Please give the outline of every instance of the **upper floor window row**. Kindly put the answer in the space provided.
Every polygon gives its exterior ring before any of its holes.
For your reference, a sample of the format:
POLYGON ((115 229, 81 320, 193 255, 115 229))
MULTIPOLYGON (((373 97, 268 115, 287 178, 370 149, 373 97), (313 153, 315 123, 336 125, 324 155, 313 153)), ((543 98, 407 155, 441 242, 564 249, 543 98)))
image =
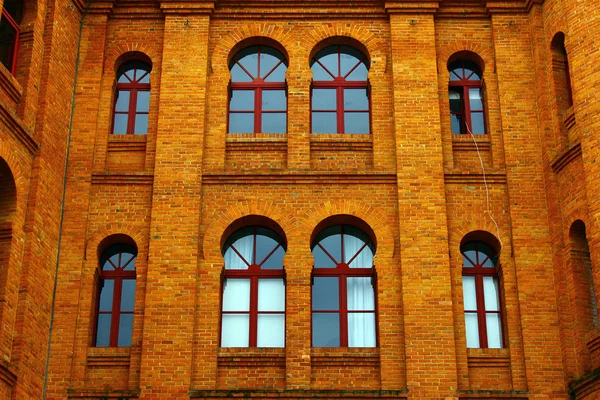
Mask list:
MULTIPOLYGON (((311 87, 311 133, 332 133, 371 134, 370 96, 367 76, 370 64, 368 58, 356 48, 345 45, 331 45, 317 52, 310 60, 313 81, 311 87)), ((230 85, 228 129, 228 133, 287 133, 287 88, 284 77, 289 63, 282 52, 272 47, 259 45, 245 48, 234 55, 229 66, 231 77, 230 85)))

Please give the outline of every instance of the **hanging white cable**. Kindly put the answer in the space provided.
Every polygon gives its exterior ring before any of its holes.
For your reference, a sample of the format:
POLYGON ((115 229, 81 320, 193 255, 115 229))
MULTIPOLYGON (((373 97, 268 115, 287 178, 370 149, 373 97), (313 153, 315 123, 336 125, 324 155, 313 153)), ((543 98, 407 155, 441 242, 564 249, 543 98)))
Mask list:
POLYGON ((489 190, 487 182, 486 174, 484 165, 476 139, 469 126, 465 123, 464 125, 471 136, 473 140, 480 163, 482 171, 483 178, 486 195, 486 201, 487 213, 489 214, 490 218, 495 226, 497 234, 497 238, 500 244, 500 248, 498 252, 497 257, 500 255, 503 246, 498 223, 496 221, 491 210, 489 190))

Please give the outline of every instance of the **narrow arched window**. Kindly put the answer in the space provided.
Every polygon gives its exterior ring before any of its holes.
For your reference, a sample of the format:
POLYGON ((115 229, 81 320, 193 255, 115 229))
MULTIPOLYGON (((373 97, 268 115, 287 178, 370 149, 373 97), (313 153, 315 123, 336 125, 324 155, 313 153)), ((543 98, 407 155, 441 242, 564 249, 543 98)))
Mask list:
POLYGON ((119 70, 117 77, 116 92, 114 104, 113 134, 148 134, 148 129, 149 110, 150 100, 150 75, 151 67, 146 63, 139 61, 132 61, 124 64, 119 70))
POLYGON ((287 133, 287 95, 285 79, 288 64, 283 54, 274 48, 266 46, 251 46, 240 51, 232 59, 229 67, 231 76, 228 129, 228 133, 287 133))
POLYGON ((504 348, 503 342, 499 279, 497 267, 497 258, 491 247, 481 242, 469 242, 460 247, 463 258, 463 265, 462 274, 467 348, 504 348))
POLYGON ((565 36, 562 32, 558 32, 553 38, 551 42, 552 71, 555 91, 555 98, 559 114, 561 117, 573 104, 572 91, 569 67, 568 57, 565 46, 565 36))
POLYGON ((96 326, 94 343, 96 347, 131 347, 136 286, 136 272, 135 265, 137 254, 135 247, 125 244, 116 244, 107 248, 100 257, 100 270, 98 288, 96 326))
POLYGON ((449 94, 451 125, 452 134, 486 134, 486 129, 482 84, 482 74, 480 69, 474 62, 466 60, 459 60, 450 64, 449 69, 450 73, 449 94))
POLYGON ((22 17, 23 11, 22 0, 5 0, 3 4, 2 15, 0 19, 0 61, 14 76, 16 66, 18 51, 20 31, 19 27, 22 17))
POLYGON ((314 262, 312 274, 312 347, 377 347, 376 324, 375 271, 373 264, 375 249, 369 236, 358 228, 348 225, 337 225, 325 229, 317 235, 311 246, 314 262))
POLYGON ((225 263, 223 278, 221 327, 221 347, 285 347, 285 285, 283 263, 286 247, 281 237, 272 230, 257 226, 241 228, 229 237, 223 249, 223 255, 225 263))
POLYGON ((369 87, 367 77, 369 66, 369 60, 363 53, 353 47, 342 45, 333 45, 325 48, 317 53, 311 60, 310 64, 313 75, 311 94, 311 119, 312 133, 370 134, 371 130, 370 104, 369 87))

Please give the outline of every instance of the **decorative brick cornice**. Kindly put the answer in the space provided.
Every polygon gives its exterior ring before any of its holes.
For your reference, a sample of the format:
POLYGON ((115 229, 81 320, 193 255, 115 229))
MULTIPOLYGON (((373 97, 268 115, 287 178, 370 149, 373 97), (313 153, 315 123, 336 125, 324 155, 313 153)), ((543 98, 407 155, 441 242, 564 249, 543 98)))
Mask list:
POLYGON ((595 369, 595 370, 576 381, 569 382, 569 394, 572 399, 597 398, 597 396, 592 397, 594 393, 597 395, 600 393, 600 368, 595 369))
POLYGON ((441 0, 389 0, 384 3, 387 13, 405 13, 409 14, 420 13, 418 14, 436 13, 439 7, 441 0))
POLYGON ((524 13, 528 12, 527 4, 526 0, 488 0, 484 3, 489 14, 509 14, 524 13))
POLYGON ((268 18, 280 18, 289 16, 307 18, 317 17, 326 14, 337 19, 340 18, 362 18, 385 17, 384 0, 352 0, 352 7, 348 7, 348 0, 249 0, 245 1, 235 0, 218 0, 216 6, 215 17, 238 18, 260 17, 261 19, 268 18))
POLYGON ((72 0, 74 5, 75 5, 80 12, 83 12, 85 8, 86 1, 94 1, 92 0, 72 0))
POLYGON ((67 389, 67 398, 77 398, 88 399, 92 398, 105 399, 126 399, 139 398, 140 394, 140 389, 128 390, 98 390, 76 389, 67 389))
POLYGON ((0 224, 0 240, 4 240, 11 239, 12 237, 12 223, 10 222, 5 222, 0 224))
POLYGON ((567 129, 570 130, 576 125, 576 120, 575 116, 574 107, 572 106, 567 110, 563 116, 563 121, 567 129))
POLYGON ((93 174, 91 179, 92 184, 117 185, 153 185, 154 176, 149 174, 93 174))
POLYGON ((530 397, 528 391, 514 390, 509 391, 499 390, 458 390, 459 399, 466 399, 481 400, 485 399, 496 400, 516 400, 529 399, 530 397))
POLYGON ((6 383, 9 387, 13 387, 15 385, 17 378, 17 376, 10 367, 7 362, 0 362, 0 380, 6 383))
POLYGON ((480 173, 462 172, 457 172, 455 173, 446 173, 444 177, 446 184, 485 184, 483 183, 492 184, 507 184, 507 178, 505 173, 486 173, 484 180, 484 175, 480 173))
POLYGON ((581 145, 578 143, 563 153, 558 156, 552 164, 552 170, 556 173, 560 172, 563 169, 571 162, 582 155, 581 145))
POLYGON ((219 185, 230 184, 239 184, 243 185, 254 184, 296 184, 300 183, 305 184, 397 184, 397 176, 394 174, 349 174, 339 173, 305 174, 301 173, 295 174, 252 174, 230 173, 223 174, 215 173, 211 174, 204 174, 202 183, 219 185))
POLYGON ((214 9, 216 0, 189 0, 185 1, 181 0, 160 0, 160 6, 161 10, 165 13, 172 14, 212 14, 214 9))
POLYGON ((258 398, 262 399, 269 398, 284 398, 288 399, 295 398, 307 399, 320 398, 332 399, 336 398, 383 399, 393 398, 398 399, 406 399, 408 390, 300 390, 302 389, 294 390, 196 390, 192 389, 189 393, 189 398, 258 398))
POLYGON ((90 2, 88 10, 88 13, 93 14, 111 14, 113 10, 116 0, 87 0, 90 2))

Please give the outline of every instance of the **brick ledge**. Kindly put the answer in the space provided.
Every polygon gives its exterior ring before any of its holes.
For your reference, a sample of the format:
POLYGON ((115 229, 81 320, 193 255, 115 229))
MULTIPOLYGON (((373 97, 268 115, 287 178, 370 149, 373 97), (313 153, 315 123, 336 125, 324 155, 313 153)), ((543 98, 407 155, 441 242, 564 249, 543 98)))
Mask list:
POLYGON ((264 390, 196 390, 192 389, 189 393, 190 398, 281 398, 299 398, 303 399, 324 398, 357 398, 364 399, 368 398, 381 399, 394 398, 407 399, 408 390, 350 390, 346 391, 338 390, 264 390))
POLYGON ((14 386, 17 380, 17 376, 16 374, 9 365, 6 361, 0 363, 0 380, 6 383, 6 384, 11 387, 15 387, 14 386))
POLYGON ((578 380, 569 382, 569 394, 572 399, 577 399, 592 395, 593 393, 600 394, 600 368, 598 368, 578 380))
POLYGON ((140 389, 126 390, 106 390, 102 391, 98 390, 78 389, 71 389, 67 389, 67 398, 81 398, 88 399, 92 398, 107 399, 124 399, 139 398, 140 394, 140 389))
POLYGON ((560 172, 563 169, 571 162, 582 155, 581 144, 577 143, 569 149, 561 154, 557 156, 551 165, 553 171, 556 173, 560 172))

